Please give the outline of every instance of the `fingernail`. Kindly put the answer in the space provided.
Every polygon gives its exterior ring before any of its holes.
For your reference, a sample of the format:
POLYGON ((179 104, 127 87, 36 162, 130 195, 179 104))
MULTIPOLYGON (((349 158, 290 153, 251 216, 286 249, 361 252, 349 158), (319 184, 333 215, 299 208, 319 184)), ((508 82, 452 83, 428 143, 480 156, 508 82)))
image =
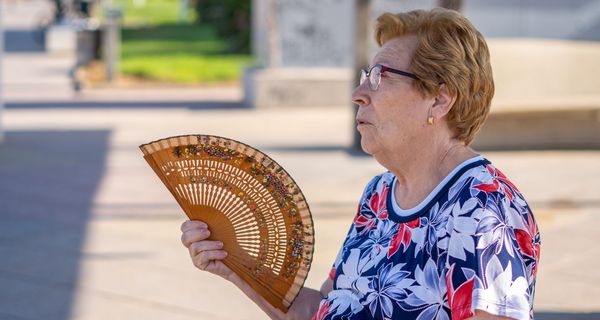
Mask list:
POLYGON ((220 246, 218 247, 223 247, 223 242, 220 242, 220 240, 218 244, 220 246))

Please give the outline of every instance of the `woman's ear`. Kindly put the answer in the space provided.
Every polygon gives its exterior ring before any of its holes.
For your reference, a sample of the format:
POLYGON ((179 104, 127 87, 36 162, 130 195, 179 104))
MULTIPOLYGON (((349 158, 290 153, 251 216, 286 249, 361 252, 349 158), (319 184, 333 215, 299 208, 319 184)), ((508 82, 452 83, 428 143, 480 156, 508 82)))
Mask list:
POLYGON ((430 111, 431 115, 436 119, 440 119, 444 117, 450 111, 456 100, 456 96, 451 94, 446 84, 441 84, 439 88, 438 93, 436 97, 430 111))

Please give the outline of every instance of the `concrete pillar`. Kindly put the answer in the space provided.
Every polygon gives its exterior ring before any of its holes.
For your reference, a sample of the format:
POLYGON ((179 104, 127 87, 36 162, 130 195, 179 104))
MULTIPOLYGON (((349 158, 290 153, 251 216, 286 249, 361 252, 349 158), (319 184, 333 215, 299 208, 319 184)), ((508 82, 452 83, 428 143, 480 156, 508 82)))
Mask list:
POLYGON ((439 0, 438 2, 438 6, 458 11, 461 11, 463 5, 463 1, 461 0, 439 0))
POLYGON ((277 68, 282 67, 282 55, 280 27, 279 23, 278 10, 278 0, 269 0, 268 2, 267 17, 266 17, 268 29, 269 54, 268 59, 268 68, 277 68))
MULTIPOLYGON (((354 73, 353 82, 354 87, 358 86, 360 82, 360 70, 369 65, 369 56, 370 48, 369 35, 371 34, 369 26, 371 17, 372 5, 371 0, 356 0, 355 22, 354 53, 354 65, 353 69, 354 73)), ((362 151, 360 142, 361 138, 359 133, 356 128, 356 122, 352 118, 353 141, 352 148, 357 151, 362 151)), ((353 105, 356 114, 358 109, 358 105, 354 104, 353 105)))
POLYGON ((106 79, 110 82, 116 79, 119 72, 120 50, 120 22, 122 15, 121 10, 112 8, 110 8, 105 11, 106 22, 105 20, 103 45, 104 49, 104 58, 106 66, 106 79))
POLYGON ((263 67, 268 65, 268 53, 269 49, 266 38, 268 35, 268 28, 266 25, 266 20, 268 4, 265 0, 252 0, 251 17, 251 37, 252 53, 257 64, 258 65, 263 67))
POLYGON ((4 44, 4 30, 2 18, 3 12, 2 4, 0 2, 0 142, 4 141, 4 135, 2 121, 3 118, 2 115, 4 109, 3 90, 3 80, 2 73, 4 69, 3 66, 4 44))
POLYGON ((254 0, 252 5, 253 49, 259 63, 257 67, 247 69, 244 74, 244 89, 245 105, 258 108, 347 107, 349 103, 350 89, 352 81, 352 29, 355 6, 353 1, 325 0, 321 1, 307 0, 284 1, 278 0, 254 0))
POLYGON ((178 20, 180 23, 184 23, 188 22, 189 8, 189 0, 178 0, 178 20))

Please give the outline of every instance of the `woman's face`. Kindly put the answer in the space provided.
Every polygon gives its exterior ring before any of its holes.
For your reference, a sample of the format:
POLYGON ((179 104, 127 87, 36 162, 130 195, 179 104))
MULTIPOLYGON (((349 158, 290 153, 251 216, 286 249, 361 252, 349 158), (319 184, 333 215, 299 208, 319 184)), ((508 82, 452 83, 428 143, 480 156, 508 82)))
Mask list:
MULTIPOLYGON (((374 156, 388 156, 395 152, 410 153, 413 148, 424 147, 420 142, 428 140, 423 135, 427 134, 427 120, 429 109, 434 102, 433 98, 424 97, 413 87, 412 78, 389 72, 385 72, 381 76, 379 87, 376 91, 371 90, 367 80, 355 89, 352 96, 353 102, 359 106, 357 117, 357 129, 361 135, 361 145, 364 151, 374 156)), ((409 35, 392 39, 386 42, 374 57, 371 65, 379 64, 392 68, 410 72, 409 65, 417 43, 417 36, 409 35)))

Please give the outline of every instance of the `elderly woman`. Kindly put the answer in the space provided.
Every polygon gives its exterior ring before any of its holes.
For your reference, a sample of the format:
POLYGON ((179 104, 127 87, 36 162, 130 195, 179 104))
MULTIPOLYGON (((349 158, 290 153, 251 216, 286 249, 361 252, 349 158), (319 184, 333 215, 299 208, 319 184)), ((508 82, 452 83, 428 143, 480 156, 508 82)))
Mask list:
POLYGON ((430 11, 415 11, 398 14, 385 13, 378 18, 375 35, 380 48, 370 67, 362 72, 361 84, 354 90, 352 98, 359 107, 356 119, 363 149, 389 170, 373 178, 364 189, 359 208, 328 278, 319 290, 303 288, 287 314, 275 309, 220 261, 226 256, 219 243, 206 240, 209 235, 206 225, 199 221, 186 221, 182 226, 182 240, 197 267, 221 276, 234 283, 274 319, 416 319, 533 319, 532 309, 541 238, 532 213, 524 198, 513 184, 487 160, 468 146, 485 121, 494 91, 488 48, 482 36, 469 21, 457 12, 437 8, 430 11))

